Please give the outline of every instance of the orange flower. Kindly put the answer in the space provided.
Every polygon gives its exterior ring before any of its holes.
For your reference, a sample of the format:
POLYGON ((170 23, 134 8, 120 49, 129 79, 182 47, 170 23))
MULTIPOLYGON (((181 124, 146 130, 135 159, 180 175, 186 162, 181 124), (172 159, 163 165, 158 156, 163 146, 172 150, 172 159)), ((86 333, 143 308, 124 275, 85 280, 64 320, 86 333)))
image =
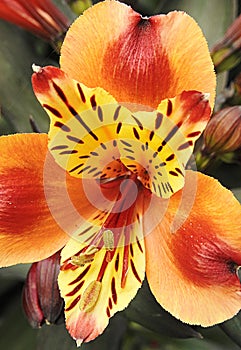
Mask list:
POLYGON ((66 31, 70 24, 68 18, 53 4, 51 0, 34 0, 30 1, 22 0, 1 0, 0 5, 0 18, 8 21, 20 26, 49 41, 57 39, 62 33, 66 31))
POLYGON ((183 12, 172 12, 166 15, 143 18, 129 7, 115 1, 104 1, 91 8, 72 25, 63 44, 60 69, 52 67, 34 67, 33 84, 35 94, 51 118, 49 135, 15 135, 0 138, 1 153, 0 180, 0 238, 1 242, 0 262, 2 266, 44 259, 63 247, 61 255, 61 269, 58 281, 62 297, 65 301, 66 326, 78 345, 93 339, 103 332, 113 314, 125 308, 137 293, 146 274, 153 295, 162 306, 176 317, 187 323, 208 326, 224 321, 237 313, 241 306, 240 283, 236 273, 241 262, 240 205, 230 192, 213 179, 200 173, 185 170, 185 166, 191 155, 194 144, 208 121, 211 111, 207 97, 209 92, 211 107, 214 101, 215 77, 206 42, 196 22, 183 12))

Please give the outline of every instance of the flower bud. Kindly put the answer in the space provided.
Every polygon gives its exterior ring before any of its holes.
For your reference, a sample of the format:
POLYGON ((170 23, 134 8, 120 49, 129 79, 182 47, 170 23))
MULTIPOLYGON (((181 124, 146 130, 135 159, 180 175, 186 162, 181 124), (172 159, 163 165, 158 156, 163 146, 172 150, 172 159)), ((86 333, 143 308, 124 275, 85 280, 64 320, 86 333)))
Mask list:
POLYGON ((70 24, 68 19, 54 4, 51 0, 34 0, 30 1, 12 0, 1 0, 0 5, 0 18, 10 22, 19 26, 39 36, 48 41, 54 41, 60 37, 62 33, 66 31, 70 24))
POLYGON ((90 0, 68 0, 69 5, 74 13, 78 15, 82 14, 83 12, 91 6, 92 6, 92 1, 90 0))
POLYGON ((30 324, 35 328, 41 327, 43 323, 52 324, 58 322, 63 310, 63 299, 61 298, 57 282, 59 271, 60 255, 58 251, 57 253, 50 257, 39 262, 33 263, 28 273, 23 292, 23 307, 30 324))
POLYGON ((206 152, 210 154, 213 153, 221 155, 235 151, 241 147, 241 106, 234 106, 232 107, 228 107, 221 110, 215 114, 213 116, 209 122, 204 132, 204 148, 206 152))
POLYGON ((223 38, 216 44, 214 46, 211 51, 211 54, 215 68, 216 72, 219 73, 223 71, 228 70, 232 68, 238 64, 241 60, 241 14, 230 26, 227 30, 223 38))

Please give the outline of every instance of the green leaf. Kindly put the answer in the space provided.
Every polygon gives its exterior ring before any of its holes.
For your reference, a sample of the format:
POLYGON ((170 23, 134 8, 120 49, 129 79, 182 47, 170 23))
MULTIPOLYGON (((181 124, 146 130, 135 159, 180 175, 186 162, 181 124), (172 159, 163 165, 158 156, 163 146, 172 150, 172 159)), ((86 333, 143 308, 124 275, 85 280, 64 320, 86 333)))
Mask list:
POLYGON ((226 321, 220 325, 220 328, 237 344, 241 347, 241 311, 239 314, 230 320, 226 321))
POLYGON ((132 321, 136 322, 150 330, 155 332, 173 337, 182 338, 202 338, 201 334, 188 325, 183 323, 172 316, 159 305, 156 301, 151 293, 147 283, 146 280, 137 295, 125 311, 126 316, 132 321))

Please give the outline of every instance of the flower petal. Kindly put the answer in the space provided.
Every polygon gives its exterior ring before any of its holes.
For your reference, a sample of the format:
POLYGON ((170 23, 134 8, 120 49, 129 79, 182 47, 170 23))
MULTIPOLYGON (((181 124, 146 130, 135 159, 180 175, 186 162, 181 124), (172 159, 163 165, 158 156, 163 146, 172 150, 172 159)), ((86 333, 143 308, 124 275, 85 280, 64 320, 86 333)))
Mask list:
POLYGON ((117 312, 125 308, 134 297, 139 289, 144 278, 145 268, 145 255, 144 242, 140 237, 140 227, 136 226, 135 230, 136 238, 135 242, 125 245, 123 235, 117 247, 103 246, 97 249, 92 246, 81 244, 74 240, 70 240, 66 246, 62 251, 62 270, 59 276, 59 284, 62 296, 65 300, 65 311, 67 328, 74 339, 76 339, 78 346, 83 342, 87 342, 95 338, 102 333, 108 324, 110 317, 117 312), (93 254, 87 254, 87 248, 92 249, 93 254))
POLYGON ((0 146, 2 150, 0 157, 0 244, 0 266, 5 266, 20 263, 32 262, 45 259, 63 247, 72 235, 77 235, 81 229, 89 232, 90 227, 99 225, 101 215, 107 215, 108 209, 112 207, 117 194, 115 190, 109 185, 104 186, 100 191, 95 183, 87 181, 84 185, 80 180, 69 175, 57 165, 52 157, 47 151, 47 135, 33 134, 21 134, 0 138, 0 146))
POLYGON ((32 262, 46 258, 61 248, 68 241, 68 236, 58 227, 49 210, 45 197, 43 181, 43 172, 45 159, 47 151, 47 135, 41 134, 18 134, 10 136, 4 136, 0 138, 0 146, 1 150, 0 159, 0 266, 6 266, 18 263, 32 262))
POLYGON ((117 104, 114 98, 101 88, 90 89, 74 80, 70 79, 64 72, 57 68, 53 67, 46 67, 41 69, 33 75, 33 85, 35 93, 37 97, 51 118, 51 124, 49 134, 50 141, 49 146, 50 151, 59 165, 64 169, 68 170, 70 174, 76 177, 93 178, 102 178, 119 176, 126 173, 126 168, 119 162, 114 161, 120 157, 116 141, 118 129, 117 128, 118 123, 131 113, 125 108, 117 104))
POLYGON ((136 173, 144 186, 148 188, 159 197, 168 198, 175 192, 182 188, 184 184, 185 166, 189 159, 192 153, 195 141, 200 135, 210 116, 211 110, 207 99, 205 95, 196 91, 184 91, 175 98, 162 101, 158 108, 158 111, 148 112, 138 112, 134 113, 125 119, 121 126, 118 136, 120 140, 118 144, 121 156, 120 158, 123 164, 132 171, 136 173))
POLYGON ((199 173, 189 172, 187 174, 186 184, 183 190, 175 194, 170 200, 168 209, 164 219, 152 233, 145 237, 147 256, 147 277, 152 291, 159 303, 174 316, 187 323, 205 326, 209 326, 223 321, 235 315, 241 309, 241 299, 240 282, 236 274, 237 266, 241 264, 241 226, 240 221, 241 209, 240 205, 231 192, 224 188, 214 179, 199 173))
POLYGON ((183 12, 172 12, 167 15, 160 15, 147 18, 143 18, 129 7, 117 1, 104 1, 90 8, 72 24, 67 34, 61 50, 61 68, 73 78, 90 87, 100 86, 111 93, 119 102, 128 102, 140 104, 156 108, 161 100, 173 97, 185 90, 196 90, 211 94, 210 102, 213 107, 215 92, 215 76, 206 41, 197 23, 189 16, 183 12))

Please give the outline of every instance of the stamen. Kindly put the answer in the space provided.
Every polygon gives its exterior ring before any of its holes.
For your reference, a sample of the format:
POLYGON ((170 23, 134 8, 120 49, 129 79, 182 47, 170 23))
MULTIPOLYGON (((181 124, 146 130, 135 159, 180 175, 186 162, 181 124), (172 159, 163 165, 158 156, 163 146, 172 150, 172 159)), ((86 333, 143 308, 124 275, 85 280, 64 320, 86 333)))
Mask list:
POLYGON ((94 254, 93 256, 89 255, 90 256, 86 255, 81 255, 79 256, 72 256, 70 261, 71 263, 72 264, 77 266, 81 266, 81 267, 85 266, 85 264, 93 262, 94 258, 94 254))
POLYGON ((110 230, 105 230, 103 233, 103 238, 104 246, 107 251, 113 251, 114 249, 114 235, 112 231, 110 230))
POLYGON ((83 267, 85 264, 90 263, 94 260, 95 253, 99 250, 98 249, 92 246, 89 246, 85 252, 79 255, 80 256, 75 255, 71 257, 70 263, 74 265, 83 267))
POLYGON ((92 255, 98 252, 99 250, 99 249, 92 245, 89 245, 87 249, 86 249, 84 253, 86 254, 84 255, 92 255))
POLYGON ((92 281, 85 290, 80 300, 80 302, 79 307, 81 311, 89 312, 96 304, 97 300, 98 300, 101 289, 101 282, 97 281, 92 281))

